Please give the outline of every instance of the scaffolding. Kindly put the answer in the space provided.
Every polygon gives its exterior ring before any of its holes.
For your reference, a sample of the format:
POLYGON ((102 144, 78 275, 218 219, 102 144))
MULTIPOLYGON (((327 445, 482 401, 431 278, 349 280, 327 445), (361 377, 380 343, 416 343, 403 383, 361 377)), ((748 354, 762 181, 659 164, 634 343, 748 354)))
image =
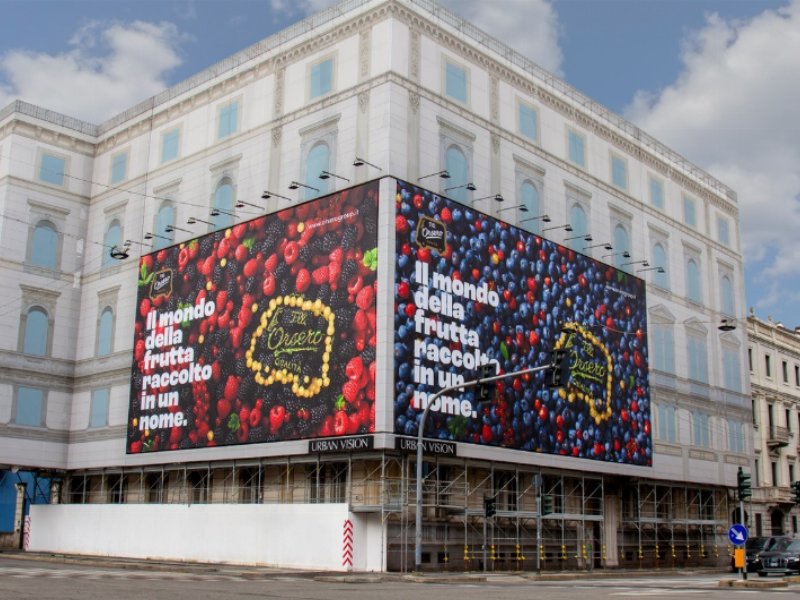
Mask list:
MULTIPOLYGON (((585 570, 623 566, 649 568, 727 564, 728 489, 719 487, 694 485, 493 462, 447 456, 427 456, 423 467, 422 496, 422 563, 425 569, 462 571, 585 570), (552 514, 541 514, 541 497, 552 497, 552 514), (496 514, 487 518, 483 499, 493 498, 496 514)), ((379 514, 382 525, 384 558, 388 571, 409 572, 414 566, 416 456, 395 451, 377 451, 336 455, 312 455, 219 462, 167 464, 155 466, 71 472, 60 495, 66 503, 251 503, 255 504, 346 503, 352 513, 379 514)))

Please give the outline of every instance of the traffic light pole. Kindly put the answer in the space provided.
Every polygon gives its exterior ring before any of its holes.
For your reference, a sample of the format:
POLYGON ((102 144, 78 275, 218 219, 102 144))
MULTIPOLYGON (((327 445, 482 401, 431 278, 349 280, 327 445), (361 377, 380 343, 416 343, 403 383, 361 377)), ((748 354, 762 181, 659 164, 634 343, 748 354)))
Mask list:
MULTIPOLYGON (((744 502, 740 495, 739 500, 739 513, 742 523, 742 525, 746 526, 744 512, 744 502)), ((747 571, 746 552, 745 548, 745 565, 741 568, 742 576, 742 580, 747 580, 747 571)))
MULTIPOLYGON (((465 388, 474 387, 486 383, 495 382, 507 378, 533 373, 550 369, 553 365, 548 364, 540 366, 488 377, 468 381, 441 389, 428 398, 427 404, 422 413, 418 427, 416 453, 416 490, 415 539, 415 572, 421 571, 422 548, 422 504, 423 438, 426 421, 431 408, 438 398, 447 393, 465 388)), ((484 566, 486 565, 485 554, 485 533, 484 536, 484 566)))

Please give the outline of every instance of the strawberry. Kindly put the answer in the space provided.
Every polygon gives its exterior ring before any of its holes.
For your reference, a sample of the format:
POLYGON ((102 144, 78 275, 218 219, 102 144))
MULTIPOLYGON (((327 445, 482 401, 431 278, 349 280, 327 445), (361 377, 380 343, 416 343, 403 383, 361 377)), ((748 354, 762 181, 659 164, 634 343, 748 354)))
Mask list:
POLYGON ((349 427, 349 420, 344 410, 340 410, 335 414, 333 427, 334 435, 339 436, 347 435, 349 427))
POLYGON ((329 260, 334 263, 342 264, 344 259, 344 252, 341 247, 337 247, 329 253, 329 260))
POLYGON ((216 257, 219 259, 225 258, 230 250, 231 244, 228 237, 223 237, 219 242, 216 252, 216 257))
POLYGON ((145 318, 152 308, 151 300, 147 298, 143 298, 140 304, 139 311, 141 317, 145 318))
POLYGON ((239 378, 233 375, 230 375, 227 380, 224 387, 223 397, 230 402, 234 401, 238 394, 239 384, 239 378))
POLYGON ((243 238, 247 231, 247 223, 241 223, 234 226, 232 230, 233 236, 238 240, 243 238))
POLYGON ((318 286, 328 283, 329 275, 329 271, 328 267, 323 265, 319 267, 312 272, 311 277, 313 283, 318 286))
POLYGON ((372 286, 366 286, 359 291, 356 296, 356 305, 360 308, 365 310, 369 309, 372 304, 373 300, 373 290, 372 286))
POLYGON ((224 398, 217 400, 217 413, 220 418, 224 419, 230 414, 231 410, 231 405, 229 401, 224 398))
POLYGON ((239 442, 247 442, 249 435, 249 422, 240 422, 239 428, 236 432, 236 435, 239 442))
POLYGON ((278 257, 276 253, 272 253, 265 262, 264 267, 266 271, 270 272, 274 272, 278 264, 278 257))
POLYGON ((274 434, 281 428, 284 422, 285 414, 286 414, 285 407, 281 405, 274 405, 270 410, 269 416, 271 433, 274 434))
POLYGON ((329 266, 329 275, 328 282, 333 290, 338 284, 338 280, 341 273, 341 263, 337 262, 332 262, 329 266))
POLYGON ((248 421, 251 428, 256 428, 262 419, 262 414, 260 408, 254 408, 250 411, 248 421))
POLYGON ((184 247, 184 248, 180 249, 178 257, 178 262, 179 272, 183 272, 185 268, 189 261, 189 253, 188 249, 184 247))
POLYGON ((148 255, 141 257, 142 264, 144 267, 146 272, 148 273, 152 271, 153 267, 153 260, 152 256, 148 255))
POLYGON ((270 296, 274 294, 276 287, 276 283, 274 275, 272 272, 267 272, 264 277, 262 285, 262 291, 265 296, 270 296))
POLYGON ((298 271, 295 284, 296 289, 299 293, 303 293, 307 290, 309 286, 311 281, 311 277, 307 269, 303 268, 298 271))
POLYGON ((230 328, 230 334, 229 332, 231 343, 232 348, 236 349, 240 348, 242 339, 242 326, 230 328))
POLYGON ((135 345, 135 351, 134 356, 137 361, 141 361, 143 359, 146 349, 145 341, 142 339, 138 339, 135 345))
POLYGON ((284 260, 288 266, 296 261, 299 255, 299 246, 296 241, 292 241, 287 243, 283 251, 284 256, 284 260))
POLYGON ((362 332, 366 330, 369 326, 369 322, 368 317, 366 311, 359 309, 356 313, 354 317, 352 325, 354 330, 357 332, 362 332))
POLYGON ((132 442, 131 443, 130 448, 130 452, 133 453, 140 453, 142 452, 143 444, 141 440, 136 440, 132 442))

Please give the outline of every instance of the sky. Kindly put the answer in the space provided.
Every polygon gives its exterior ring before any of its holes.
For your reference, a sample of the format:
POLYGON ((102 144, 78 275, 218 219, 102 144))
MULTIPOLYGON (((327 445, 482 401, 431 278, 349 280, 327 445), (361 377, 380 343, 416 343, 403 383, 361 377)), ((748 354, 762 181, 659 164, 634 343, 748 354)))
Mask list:
MULTIPOLYGON (((630 121, 737 191, 747 300, 737 316, 743 320, 752 306, 760 319, 770 317, 793 329, 800 321, 800 217, 800 0, 439 0, 442 4, 522 53, 579 90, 630 121)), ((331 0, 0 0, 0 108, 17 98, 96 124, 303 18, 336 2, 331 0)))

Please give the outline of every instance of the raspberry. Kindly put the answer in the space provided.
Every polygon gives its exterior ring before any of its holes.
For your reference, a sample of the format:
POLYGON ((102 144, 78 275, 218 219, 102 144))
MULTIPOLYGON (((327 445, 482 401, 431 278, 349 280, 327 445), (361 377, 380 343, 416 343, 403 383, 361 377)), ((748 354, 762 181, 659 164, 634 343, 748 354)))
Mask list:
POLYGON ((312 273, 312 280, 315 285, 322 285, 328 283, 329 274, 329 270, 327 266, 322 266, 315 269, 312 273))
POLYGON ((342 392, 345 399, 349 404, 354 404, 358 398, 359 394, 359 388, 357 382, 352 380, 348 380, 342 387, 342 392))
POLYGON ((295 289, 300 293, 304 293, 308 288, 311 282, 311 277, 307 269, 300 269, 297 274, 295 285, 295 289))

